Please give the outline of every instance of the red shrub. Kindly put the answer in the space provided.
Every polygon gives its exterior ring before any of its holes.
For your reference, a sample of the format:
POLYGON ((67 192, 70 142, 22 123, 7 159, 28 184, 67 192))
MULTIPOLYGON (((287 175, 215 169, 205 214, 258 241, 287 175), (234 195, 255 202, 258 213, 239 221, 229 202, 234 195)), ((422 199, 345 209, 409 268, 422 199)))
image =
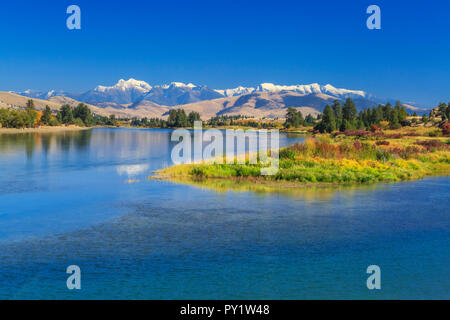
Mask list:
POLYGON ((437 140, 423 140, 425 141, 420 141, 414 143, 422 146, 428 151, 436 149, 445 149, 449 147, 449 146, 437 140))
POLYGON ((442 130, 444 135, 449 135, 450 133, 450 122, 447 122, 442 125, 442 130))

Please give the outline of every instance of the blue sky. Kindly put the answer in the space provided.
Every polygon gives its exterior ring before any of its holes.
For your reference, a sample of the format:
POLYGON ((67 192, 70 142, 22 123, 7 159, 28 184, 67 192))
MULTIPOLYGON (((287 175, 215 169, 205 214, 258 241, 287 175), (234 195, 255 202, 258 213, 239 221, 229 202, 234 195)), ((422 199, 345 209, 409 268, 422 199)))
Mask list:
POLYGON ((440 101, 450 101, 450 0, 421 1, 378 0, 340 1, 285 1, 223 1, 219 0, 163 1, 86 1, 82 0, 60 1, 18 1, 3 1, 0 7, 0 90, 53 89, 72 91, 84 91, 100 84, 111 85, 121 78, 133 78, 144 80, 153 85, 177 81, 203 84, 220 89, 241 85, 252 86, 265 82, 280 84, 307 84, 315 82, 351 89, 361 89, 382 97, 396 98, 426 106, 433 106, 440 101), (82 30, 71 31, 66 28, 66 8, 73 3, 79 5, 82 12, 82 30), (376 3, 381 9, 381 30, 367 30, 366 25, 366 7, 376 3))

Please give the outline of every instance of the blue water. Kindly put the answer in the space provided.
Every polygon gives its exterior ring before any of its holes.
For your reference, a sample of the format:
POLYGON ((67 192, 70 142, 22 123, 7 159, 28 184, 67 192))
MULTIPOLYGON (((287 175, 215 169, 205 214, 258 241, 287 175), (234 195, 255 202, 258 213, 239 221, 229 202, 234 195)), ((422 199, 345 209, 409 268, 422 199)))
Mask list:
MULTIPOLYGON (((449 263, 450 259, 449 177, 429 178, 419 181, 335 190, 308 190, 291 193, 259 193, 231 191, 221 192, 189 185, 146 179, 153 170, 171 165, 170 154, 172 146, 169 130, 98 129, 90 131, 43 134, 0 135, 0 272, 0 298, 9 299, 276 299, 450 299, 449 263), (66 286, 66 267, 74 264, 80 266, 82 274, 82 290, 70 292, 66 286), (381 290, 368 290, 366 286, 366 267, 374 264, 381 267, 381 290)), ((280 144, 285 145, 302 139, 282 135, 280 144)))

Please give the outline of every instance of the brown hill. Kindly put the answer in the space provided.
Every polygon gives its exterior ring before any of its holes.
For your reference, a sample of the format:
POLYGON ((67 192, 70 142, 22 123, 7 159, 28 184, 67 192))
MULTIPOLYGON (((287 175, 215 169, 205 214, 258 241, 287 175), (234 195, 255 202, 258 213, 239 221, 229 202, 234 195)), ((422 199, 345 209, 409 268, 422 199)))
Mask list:
MULTIPOLYGON (((116 115, 118 117, 122 117, 129 118, 136 117, 140 118, 145 117, 161 117, 168 109, 168 107, 160 106, 150 102, 148 104, 140 106, 136 108, 116 108, 112 106, 107 106, 103 108, 96 106, 86 104, 93 113, 104 116, 116 115)), ((43 110, 48 105, 51 109, 55 111, 60 109, 61 105, 68 104, 74 107, 81 102, 67 97, 57 96, 51 98, 48 100, 36 99, 32 99, 37 110, 43 110)), ((0 108, 17 109, 24 108, 27 102, 30 98, 12 93, 0 91, 0 108)))
POLYGON ((171 107, 176 109, 181 108, 188 113, 192 111, 199 112, 202 119, 208 119, 217 115, 241 115, 250 116, 256 118, 285 118, 287 107, 293 107, 302 112, 304 116, 311 114, 317 116, 327 103, 332 103, 334 98, 323 94, 315 95, 304 95, 292 92, 268 93, 270 92, 257 92, 255 93, 198 102, 171 107))

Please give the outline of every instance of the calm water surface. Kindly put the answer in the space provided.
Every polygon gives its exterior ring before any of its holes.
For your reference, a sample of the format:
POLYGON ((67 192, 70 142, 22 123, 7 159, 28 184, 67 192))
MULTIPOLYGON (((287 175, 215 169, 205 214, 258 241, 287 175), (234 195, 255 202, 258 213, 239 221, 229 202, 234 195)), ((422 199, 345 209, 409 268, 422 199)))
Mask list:
MULTIPOLYGON (((153 170, 169 166, 172 144, 169 130, 98 129, 90 131, 44 134, 0 135, 0 283, 0 299, 97 299, 101 298, 154 299, 357 299, 450 298, 449 264, 450 260, 449 177, 430 178, 420 181, 335 190, 300 190, 289 194, 222 191, 147 179, 153 170), (73 264, 79 265, 82 271, 82 291, 69 291, 66 287, 66 267, 73 264), (370 291, 366 288, 366 267, 373 264, 380 265, 382 272, 382 290, 370 291)), ((302 140, 282 135, 280 146, 302 140)))

